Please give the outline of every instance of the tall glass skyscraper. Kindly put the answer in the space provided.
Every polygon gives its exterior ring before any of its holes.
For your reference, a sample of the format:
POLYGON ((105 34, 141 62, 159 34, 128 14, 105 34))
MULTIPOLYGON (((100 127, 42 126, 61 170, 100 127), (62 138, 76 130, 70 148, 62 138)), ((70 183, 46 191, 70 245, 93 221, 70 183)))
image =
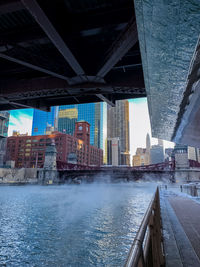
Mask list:
POLYGON ((34 109, 33 117, 32 130, 32 136, 39 135, 43 135, 47 132, 49 127, 55 127, 53 128, 57 129, 57 121, 58 107, 51 107, 51 111, 49 112, 42 111, 40 110, 34 109))
POLYGON ((77 122, 78 118, 78 110, 77 105, 69 105, 65 106, 59 106, 58 117, 58 131, 68 134, 73 135, 75 130, 75 123, 77 122))
POLYGON ((106 103, 100 102, 102 103, 93 103, 74 105, 69 105, 59 106, 58 119, 58 130, 62 132, 65 132, 69 134, 73 134, 75 125, 75 121, 79 121, 83 120, 88 122, 90 125, 90 144, 103 149, 105 150, 105 140, 107 136, 107 107, 106 103))

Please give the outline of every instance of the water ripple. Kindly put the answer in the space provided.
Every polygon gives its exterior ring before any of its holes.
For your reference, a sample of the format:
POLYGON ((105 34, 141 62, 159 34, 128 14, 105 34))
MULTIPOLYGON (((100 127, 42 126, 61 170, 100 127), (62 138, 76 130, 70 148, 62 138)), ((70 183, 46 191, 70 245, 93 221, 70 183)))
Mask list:
POLYGON ((147 183, 145 184, 130 183, 130 184, 96 184, 76 186, 58 186, 44 187, 40 186, 0 187, 0 266, 18 267, 29 266, 57 266, 62 267, 70 266, 74 267, 95 266, 122 266, 126 257, 145 211, 155 189, 155 185, 147 183))

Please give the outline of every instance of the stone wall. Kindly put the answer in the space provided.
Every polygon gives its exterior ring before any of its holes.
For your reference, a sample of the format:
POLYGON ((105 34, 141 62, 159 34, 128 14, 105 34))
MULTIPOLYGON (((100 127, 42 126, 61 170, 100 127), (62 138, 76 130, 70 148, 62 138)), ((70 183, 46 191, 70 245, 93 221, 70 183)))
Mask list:
POLYGON ((175 171, 175 175, 174 177, 176 182, 179 183, 196 182, 200 182, 200 170, 189 170, 185 169, 187 170, 179 170, 181 171, 177 170, 175 171))
POLYGON ((19 169, 9 168, 0 168, 0 183, 7 183, 24 182, 36 182, 37 180, 37 169, 33 168, 26 168, 28 169, 23 168, 19 169))

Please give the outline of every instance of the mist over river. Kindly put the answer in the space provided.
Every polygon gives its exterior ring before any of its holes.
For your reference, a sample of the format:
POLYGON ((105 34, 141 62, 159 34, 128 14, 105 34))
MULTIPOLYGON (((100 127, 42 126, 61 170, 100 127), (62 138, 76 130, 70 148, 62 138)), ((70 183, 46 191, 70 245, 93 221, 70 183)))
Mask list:
POLYGON ((21 266, 43 266, 62 267, 71 266, 75 267, 104 266, 123 266, 125 260, 141 221, 144 213, 155 190, 157 184, 149 183, 138 183, 120 183, 116 184, 106 183, 103 184, 99 183, 75 185, 49 186, 0 186, 0 266, 21 266))

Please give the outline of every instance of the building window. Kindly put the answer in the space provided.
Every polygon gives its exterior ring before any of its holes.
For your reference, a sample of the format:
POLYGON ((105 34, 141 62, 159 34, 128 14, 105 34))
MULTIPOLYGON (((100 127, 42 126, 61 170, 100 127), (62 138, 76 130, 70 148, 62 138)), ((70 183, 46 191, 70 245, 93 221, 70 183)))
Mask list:
POLYGON ((31 147, 31 144, 26 144, 26 147, 31 147))
POLYGON ((79 126, 78 129, 81 130, 83 129, 82 126, 79 126))

